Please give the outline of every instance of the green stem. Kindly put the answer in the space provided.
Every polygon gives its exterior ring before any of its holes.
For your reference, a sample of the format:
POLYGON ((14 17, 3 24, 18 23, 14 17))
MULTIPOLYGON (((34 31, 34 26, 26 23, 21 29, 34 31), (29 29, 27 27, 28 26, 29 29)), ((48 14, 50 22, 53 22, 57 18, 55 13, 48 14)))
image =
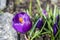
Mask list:
POLYGON ((48 29, 44 28, 44 29, 46 32, 49 31, 48 29))
POLYGON ((51 40, 55 40, 55 38, 53 34, 51 36, 51 40))
POLYGON ((44 32, 40 34, 42 35, 47 34, 51 34, 51 32, 47 31, 49 32, 44 32))
POLYGON ((32 17, 32 0, 30 0, 29 8, 29 12, 32 17))
POLYGON ((48 13, 49 11, 49 4, 47 4, 47 8, 46 9, 48 13))
POLYGON ((49 30, 52 32, 53 32, 53 30, 51 26, 49 21, 47 21, 49 30))
POLYGON ((40 16, 42 17, 42 10, 40 6, 40 0, 36 0, 37 2, 37 9, 40 16))
POLYGON ((54 24, 55 23, 55 19, 56 13, 56 8, 57 6, 55 4, 54 9, 53 20, 54 24))

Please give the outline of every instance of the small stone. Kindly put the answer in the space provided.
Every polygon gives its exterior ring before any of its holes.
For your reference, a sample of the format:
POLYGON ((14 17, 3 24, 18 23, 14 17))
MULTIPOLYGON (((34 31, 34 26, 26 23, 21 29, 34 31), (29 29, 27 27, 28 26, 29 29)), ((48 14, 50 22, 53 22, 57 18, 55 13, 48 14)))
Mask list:
POLYGON ((13 29, 11 24, 13 15, 8 12, 4 12, 6 13, 1 13, 0 16, 0 40, 17 40, 17 34, 15 30, 13 29))

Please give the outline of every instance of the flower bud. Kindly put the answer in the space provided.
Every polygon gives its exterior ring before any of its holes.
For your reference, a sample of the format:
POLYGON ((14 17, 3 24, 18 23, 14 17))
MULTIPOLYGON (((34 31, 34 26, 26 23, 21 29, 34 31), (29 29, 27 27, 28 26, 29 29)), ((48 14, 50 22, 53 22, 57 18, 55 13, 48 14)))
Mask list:
POLYGON ((37 28, 41 29, 43 25, 43 19, 41 18, 39 18, 36 26, 37 28))
POLYGON ((53 33, 55 36, 58 30, 57 26, 58 26, 56 22, 53 26, 53 33))

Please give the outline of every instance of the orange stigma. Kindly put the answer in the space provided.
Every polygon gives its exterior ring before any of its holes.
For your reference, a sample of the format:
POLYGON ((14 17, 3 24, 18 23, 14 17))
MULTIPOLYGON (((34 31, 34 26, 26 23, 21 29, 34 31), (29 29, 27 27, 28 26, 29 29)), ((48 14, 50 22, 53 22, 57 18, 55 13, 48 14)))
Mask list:
POLYGON ((22 23, 23 22, 23 18, 21 17, 20 16, 19 21, 22 23))

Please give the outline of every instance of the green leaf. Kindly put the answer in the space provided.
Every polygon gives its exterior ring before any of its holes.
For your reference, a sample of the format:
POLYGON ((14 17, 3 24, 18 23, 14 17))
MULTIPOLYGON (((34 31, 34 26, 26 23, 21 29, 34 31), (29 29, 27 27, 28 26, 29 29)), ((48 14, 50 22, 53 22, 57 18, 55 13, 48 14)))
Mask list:
POLYGON ((49 22, 50 21, 47 21, 49 30, 52 32, 53 32, 53 30, 49 22))
POLYGON ((41 33, 41 35, 47 34, 51 34, 52 33, 48 31, 46 32, 41 33))
POLYGON ((57 6, 55 4, 54 9, 53 20, 54 24, 55 23, 56 11, 57 6))
POLYGON ((50 17, 51 17, 53 13, 52 12, 52 8, 51 8, 48 13, 50 19, 50 17))
POLYGON ((38 21, 38 19, 34 25, 33 25, 29 35, 31 37, 36 27, 38 21))
POLYGON ((47 4, 47 8, 46 9, 48 13, 49 11, 49 4, 47 4))
POLYGON ((60 34, 60 30, 58 30, 57 34, 56 33, 55 38, 59 35, 58 34, 60 34))
POLYGON ((30 39, 32 40, 42 32, 46 23, 46 20, 41 30, 36 32, 35 33, 33 37, 30 39))
POLYGON ((44 29, 46 32, 49 31, 48 29, 44 28, 44 29))
POLYGON ((29 8, 29 12, 32 17, 32 0, 30 0, 29 8))
POLYGON ((36 0, 37 2, 37 9, 40 16, 42 17, 42 9, 40 5, 40 0, 36 0))
POLYGON ((30 11, 26 10, 27 13, 30 17, 31 19, 32 17, 29 12, 30 11))

